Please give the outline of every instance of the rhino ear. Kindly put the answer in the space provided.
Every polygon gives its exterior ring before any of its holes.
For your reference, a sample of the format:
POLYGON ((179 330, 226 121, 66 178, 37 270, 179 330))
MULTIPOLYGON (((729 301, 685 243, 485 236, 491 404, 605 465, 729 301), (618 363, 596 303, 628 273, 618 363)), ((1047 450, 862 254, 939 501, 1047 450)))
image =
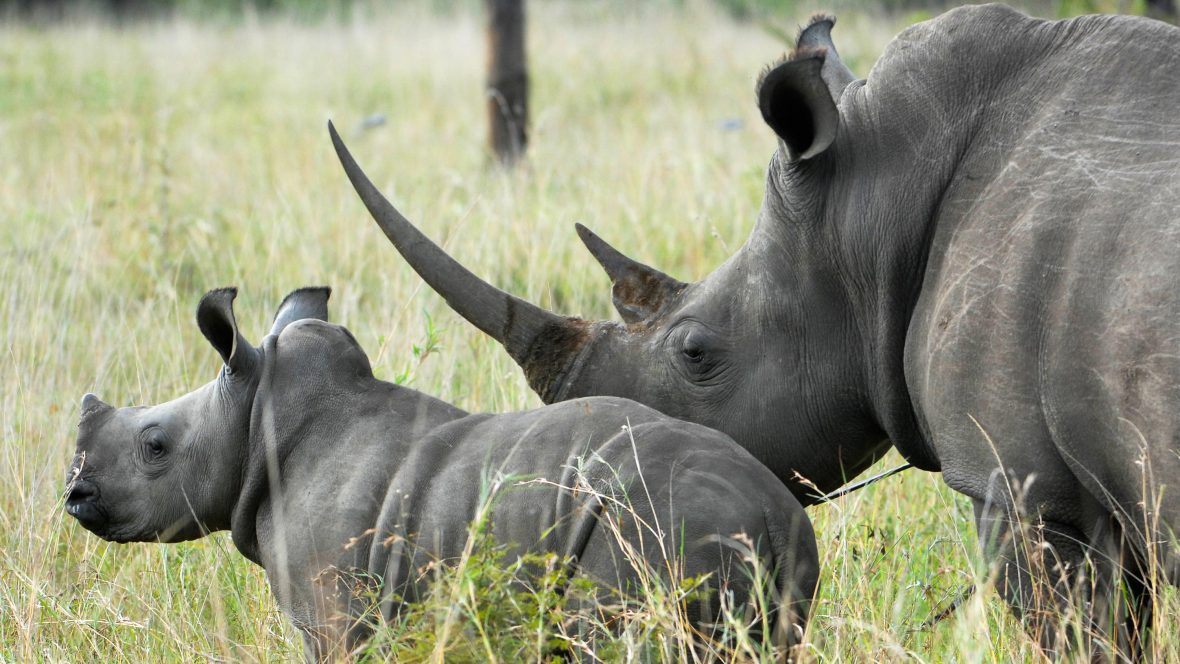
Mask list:
POLYGON ((327 303, 332 290, 328 287, 304 287, 291 292, 284 299, 277 310, 270 334, 279 335, 285 327, 294 321, 306 319, 328 320, 327 303))
POLYGON ((791 162, 809 159, 824 152, 835 141, 839 119, 839 112, 822 74, 826 53, 822 48, 795 52, 786 60, 768 69, 760 78, 757 95, 760 110, 765 121, 779 137, 791 162))
POLYGON ((237 293, 237 288, 223 288, 210 291, 203 296, 198 306, 197 321, 201 332, 221 356, 226 367, 235 372, 250 367, 253 361, 255 350, 244 338, 239 331, 233 309, 233 303, 237 293))
POLYGON ((831 31, 837 21, 833 15, 818 14, 813 16, 805 27, 801 29, 796 41, 795 53, 821 50, 825 53, 821 74, 834 103, 838 103, 844 90, 856 77, 841 60, 831 37, 831 31))
POLYGON ((614 305, 626 323, 630 324, 643 321, 656 314, 664 303, 684 289, 687 285, 657 270, 626 257, 580 223, 575 225, 579 236, 587 248, 606 271, 612 282, 612 298, 614 305))

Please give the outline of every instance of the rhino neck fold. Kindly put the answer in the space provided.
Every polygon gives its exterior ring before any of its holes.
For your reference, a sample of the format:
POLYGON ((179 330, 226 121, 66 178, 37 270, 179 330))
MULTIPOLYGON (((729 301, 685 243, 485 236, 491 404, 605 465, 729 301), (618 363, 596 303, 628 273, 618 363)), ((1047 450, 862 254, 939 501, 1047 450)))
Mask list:
MULTIPOLYGON (((285 463, 299 441, 297 437, 277 435, 280 427, 289 430, 294 423, 286 421, 278 422, 275 417, 274 400, 281 388, 277 379, 277 336, 271 335, 263 339, 260 366, 261 373, 252 404, 241 488, 231 521, 231 534, 235 545, 246 558, 264 567, 262 545, 259 541, 259 526, 263 521, 272 539, 282 537, 282 533, 276 531, 284 527, 283 502, 271 498, 282 493, 285 463)), ((284 562, 285 547, 279 546, 278 570, 287 568, 284 562)), ((280 587, 275 589, 280 597, 285 597, 286 588, 280 587)), ((272 584, 284 585, 285 581, 274 577, 272 584)))
MULTIPOLYGON (((816 215, 821 223, 808 229, 789 229, 796 237, 778 242, 783 246, 798 243, 818 271, 830 271, 826 280, 840 285, 856 339, 860 368, 852 378, 864 395, 865 416, 870 417, 903 457, 919 469, 939 471, 939 458, 924 432, 910 394, 906 373, 906 346, 910 325, 922 289, 930 245, 938 224, 941 199, 955 177, 957 158, 970 143, 970 123, 937 127, 915 142, 909 123, 934 121, 918 109, 894 105, 895 96, 869 93, 870 83, 851 83, 839 106, 845 126, 825 162, 806 166, 811 170, 799 188, 808 191, 820 186, 831 192, 816 215), (916 174, 914 164, 922 165, 916 174)), ((866 439, 861 443, 864 454, 879 457, 885 450, 878 439, 866 439)), ((825 352, 841 352, 831 347, 825 352)))
POLYGON ((867 82, 850 84, 841 101, 842 131, 834 151, 840 156, 837 175, 845 187, 828 202, 828 227, 844 229, 838 242, 841 268, 855 287, 848 289, 864 342, 868 385, 875 416, 901 454, 918 468, 935 472, 941 466, 918 405, 911 399, 911 383, 922 380, 919 358, 911 350, 916 318, 930 306, 926 280, 937 236, 952 235, 963 219, 947 205, 948 199, 979 196, 979 183, 986 183, 1009 163, 1008 152, 1025 139, 1026 118, 1038 112, 1039 95, 1056 84, 1053 80, 1037 80, 1039 63, 1054 35, 1027 31, 1036 21, 1006 7, 996 5, 949 12, 941 18, 906 29, 878 60, 867 82), (990 59, 1014 64, 1010 67, 981 71, 974 63, 990 59), (971 12, 976 28, 965 31, 952 15, 971 12), (1016 44, 1004 37, 1019 30, 1028 37, 1016 44))
POLYGON ((244 466, 242 470, 240 492, 231 516, 231 538, 241 554, 254 563, 263 566, 257 539, 257 519, 259 508, 268 491, 267 455, 264 447, 266 443, 258 433, 263 425, 263 409, 260 404, 259 395, 267 393, 272 389, 273 369, 277 337, 270 335, 263 341, 260 365, 261 375, 252 401, 244 466))
MULTIPOLYGON (((289 348, 284 334, 284 356, 280 358, 279 338, 273 335, 264 338, 261 348, 260 375, 251 407, 247 447, 239 494, 230 519, 233 543, 246 558, 264 567, 273 562, 278 570, 285 568, 286 542, 302 537, 300 532, 286 532, 287 524, 306 529, 308 520, 321 519, 318 510, 308 512, 303 501, 311 492, 330 495, 332 480, 356 481, 359 476, 372 474, 375 487, 381 480, 379 475, 395 473, 414 442, 439 425, 469 415, 466 411, 415 390, 375 379, 367 364, 340 369, 340 356, 329 353, 301 357, 298 345, 289 348), (283 493, 294 487, 300 490, 298 501, 283 493), (284 514, 284 509, 300 509, 299 514, 284 514)), ((272 579, 272 584, 282 584, 282 579, 272 579)))
POLYGON ((908 136, 891 133, 892 127, 856 124, 860 117, 876 118, 896 114, 867 106, 865 88, 857 86, 841 105, 856 127, 846 138, 850 148, 876 140, 884 147, 880 152, 850 149, 851 156, 838 165, 839 175, 850 182, 836 199, 829 202, 825 214, 831 225, 841 230, 833 244, 838 247, 840 269, 848 278, 847 296, 853 310, 864 364, 864 384, 873 418, 902 456, 915 467, 929 471, 941 470, 938 456, 923 430, 907 382, 906 348, 911 322, 923 285, 930 243, 937 225, 940 200, 954 175, 955 145, 964 141, 953 126, 943 135, 927 139, 948 147, 942 158, 930 159, 908 136), (924 163, 925 170, 916 178, 909 163, 924 163), (871 197, 856 189, 870 182, 873 190, 871 197))

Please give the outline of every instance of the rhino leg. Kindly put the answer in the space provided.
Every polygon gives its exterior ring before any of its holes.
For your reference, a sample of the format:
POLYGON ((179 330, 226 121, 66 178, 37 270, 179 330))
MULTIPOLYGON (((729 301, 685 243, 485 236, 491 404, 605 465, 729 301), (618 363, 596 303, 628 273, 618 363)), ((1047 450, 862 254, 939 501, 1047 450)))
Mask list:
MULTIPOLYGON (((619 607, 625 601, 615 589, 632 598, 645 596, 652 583, 666 586, 680 575, 693 576, 685 567, 712 570, 701 586, 699 597, 682 605, 685 622, 703 639, 694 644, 695 653, 681 652, 680 659, 712 662, 717 656, 709 642, 724 641, 725 609, 747 622, 749 643, 766 648, 762 656, 775 661, 793 662, 796 658, 796 646, 802 641, 811 603, 818 581, 818 559, 811 527, 800 512, 799 521, 776 533, 763 533, 754 538, 711 539, 708 546, 675 540, 675 536, 665 536, 665 550, 678 552, 678 559, 665 560, 656 552, 661 548, 646 525, 658 522, 640 505, 633 504, 630 509, 643 514, 639 518, 606 510, 617 531, 601 525, 590 533, 577 560, 577 574, 593 582, 600 593, 577 605, 580 614, 590 615, 601 607, 619 607), (752 556, 760 557, 758 575, 749 564, 752 556), (621 555, 619 543, 630 550, 628 558, 621 555), (703 557, 694 565, 686 562, 694 556, 703 557), (671 567, 677 570, 670 579, 666 574, 671 567), (768 536, 782 541, 766 542, 768 536), (653 571, 661 578, 650 577, 653 571)), ((579 637, 586 635, 588 624, 579 624, 579 637)))
POLYGON ((302 637, 305 662, 344 662, 352 657, 352 653, 372 636, 376 626, 380 624, 379 608, 380 580, 356 567, 339 568, 330 564, 313 574, 307 574, 313 592, 291 598, 283 604, 284 610, 302 637))
POLYGON ((1096 552, 1092 557, 1101 591, 1095 598, 1094 620, 1106 619, 1108 627, 1106 632, 1122 661, 1146 661, 1145 651, 1149 645, 1150 630, 1153 623, 1153 592, 1151 572, 1131 538, 1126 537, 1119 521, 1109 517, 1091 549, 1096 552))
POLYGON ((985 556, 991 561, 997 589, 1045 652, 1056 659, 1076 659, 1088 652, 1092 662, 1141 661, 1152 619, 1150 588, 1138 560, 1114 518, 1102 519, 1089 534, 1067 523, 1021 518, 1011 507, 975 499, 975 517, 985 556))

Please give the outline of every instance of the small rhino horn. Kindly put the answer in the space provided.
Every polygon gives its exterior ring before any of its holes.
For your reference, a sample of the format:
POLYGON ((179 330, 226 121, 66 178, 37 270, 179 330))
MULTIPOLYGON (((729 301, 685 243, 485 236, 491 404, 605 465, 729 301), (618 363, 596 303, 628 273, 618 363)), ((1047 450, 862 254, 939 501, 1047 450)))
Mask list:
POLYGON ((101 410, 110 408, 111 407, 93 393, 87 393, 82 397, 80 409, 80 418, 84 419, 90 415, 101 410))
POLYGON ((687 284, 679 281, 658 270, 628 258, 580 223, 576 227, 578 235, 587 248, 604 269, 612 282, 612 301, 626 323, 630 324, 643 321, 656 314, 667 300, 685 288, 687 284))

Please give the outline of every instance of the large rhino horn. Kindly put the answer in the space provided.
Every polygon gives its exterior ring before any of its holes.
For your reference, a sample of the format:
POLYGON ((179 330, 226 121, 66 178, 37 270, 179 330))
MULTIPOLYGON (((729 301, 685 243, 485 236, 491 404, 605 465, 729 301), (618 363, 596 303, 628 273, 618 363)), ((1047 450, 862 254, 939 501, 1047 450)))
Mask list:
POLYGON ((329 131, 337 154, 347 175, 364 204, 387 237, 411 267, 460 315, 502 344, 513 359, 522 367, 531 387, 546 401, 551 401, 560 389, 564 371, 589 336, 589 324, 581 319, 560 316, 507 293, 487 283, 466 269, 416 228, 379 192, 352 157, 330 121, 329 131))
POLYGON ((612 282, 612 301, 626 323, 630 324, 640 322, 656 314, 667 301, 684 289, 687 285, 655 269, 627 257, 584 226, 578 222, 576 229, 579 236, 587 248, 603 268, 612 282))

